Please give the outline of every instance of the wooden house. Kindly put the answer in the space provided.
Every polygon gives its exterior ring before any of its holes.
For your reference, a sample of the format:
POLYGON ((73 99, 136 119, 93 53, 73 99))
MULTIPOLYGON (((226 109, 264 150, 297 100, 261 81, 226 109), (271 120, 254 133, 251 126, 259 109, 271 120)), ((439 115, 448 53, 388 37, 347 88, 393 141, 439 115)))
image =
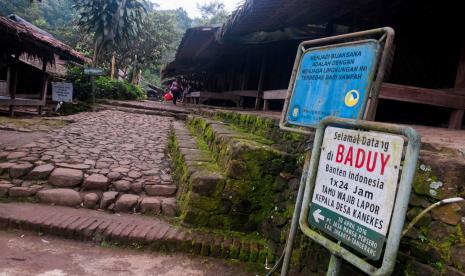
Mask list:
POLYGON ((0 17, 0 106, 8 106, 10 111, 10 115, 13 114, 15 106, 32 106, 37 107, 40 114, 46 102, 48 86, 49 81, 53 77, 64 77, 66 74, 66 64, 70 62, 83 65, 82 64, 90 62, 88 58, 52 36, 16 15, 12 15, 7 17, 0 17))
POLYGON ((200 89, 190 97, 190 102, 224 104, 227 98, 232 104, 278 111, 282 108, 294 61, 297 47, 301 41, 387 26, 394 28, 396 35, 391 69, 383 82, 376 120, 447 127, 457 129, 462 128, 465 106, 465 35, 462 17, 463 1, 377 0, 356 0, 352 1, 330 0, 248 0, 234 12, 222 27, 201 27, 188 30, 184 36, 174 61, 167 65, 163 73, 166 77, 180 76, 200 89))

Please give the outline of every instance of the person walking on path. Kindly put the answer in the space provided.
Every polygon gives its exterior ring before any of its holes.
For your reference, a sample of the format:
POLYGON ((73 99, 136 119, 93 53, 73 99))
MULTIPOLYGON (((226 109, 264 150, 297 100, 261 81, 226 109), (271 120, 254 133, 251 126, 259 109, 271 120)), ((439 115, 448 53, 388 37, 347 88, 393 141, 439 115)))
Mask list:
POLYGON ((180 98, 182 92, 182 88, 181 83, 179 79, 180 78, 176 78, 172 83, 170 87, 170 90, 173 96, 173 104, 176 105, 178 98, 180 98))

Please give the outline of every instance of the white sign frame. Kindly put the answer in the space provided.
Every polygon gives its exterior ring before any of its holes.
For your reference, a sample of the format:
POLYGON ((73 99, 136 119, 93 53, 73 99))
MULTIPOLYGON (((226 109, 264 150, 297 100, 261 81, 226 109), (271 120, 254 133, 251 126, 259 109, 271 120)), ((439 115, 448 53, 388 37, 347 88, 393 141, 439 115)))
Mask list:
POLYGON ((56 102, 72 102, 73 100, 73 87, 72 83, 64 82, 52 82, 52 100, 56 102))

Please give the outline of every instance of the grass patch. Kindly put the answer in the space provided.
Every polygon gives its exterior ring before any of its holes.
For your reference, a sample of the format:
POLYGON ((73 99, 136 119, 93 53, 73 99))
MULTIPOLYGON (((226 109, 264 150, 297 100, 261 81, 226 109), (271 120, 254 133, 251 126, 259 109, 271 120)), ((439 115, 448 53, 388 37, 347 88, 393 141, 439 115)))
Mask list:
POLYGON ((20 128, 32 130, 50 130, 60 128, 65 126, 69 123, 67 121, 56 119, 46 119, 38 117, 36 118, 30 118, 26 119, 20 118, 0 117, 0 125, 2 126, 16 128, 20 128))

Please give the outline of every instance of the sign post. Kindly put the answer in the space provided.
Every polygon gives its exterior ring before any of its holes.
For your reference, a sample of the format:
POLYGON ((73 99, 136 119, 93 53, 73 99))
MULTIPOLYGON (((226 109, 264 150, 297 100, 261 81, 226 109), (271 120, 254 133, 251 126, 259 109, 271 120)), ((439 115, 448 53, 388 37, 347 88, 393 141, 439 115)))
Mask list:
POLYGON ((84 70, 84 74, 90 76, 91 81, 92 99, 92 104, 95 105, 95 76, 100 76, 104 74, 103 69, 99 68, 85 68, 84 70))
POLYGON ((388 27, 307 41, 299 44, 280 123, 280 129, 312 135, 312 129, 317 129, 310 160, 306 158, 283 260, 281 275, 287 275, 294 241, 298 226, 308 236, 330 250, 332 254, 327 275, 337 275, 342 258, 369 274, 387 275, 392 270, 396 256, 418 153, 420 138, 413 129, 363 121, 374 119, 379 93, 385 74, 394 38, 394 30, 388 27), (360 256, 376 261, 383 255, 383 266, 378 270, 360 256), (402 171, 400 166, 405 136, 408 140, 407 151, 402 171), (398 186, 398 175, 401 170, 403 175, 398 186), (390 225, 391 217, 396 224, 390 225), (311 226, 324 233, 316 232, 311 226), (337 241, 329 240, 326 235, 337 241))
POLYGON ((395 199, 400 164, 404 141, 400 136, 332 127, 327 127, 324 134, 318 170, 309 212, 309 224, 315 228, 319 229, 371 259, 376 260, 380 257, 387 232, 395 199))
POLYGON ((411 191, 411 184, 414 178, 421 140, 415 130, 409 127, 332 117, 328 117, 321 122, 317 130, 303 199, 299 222, 302 231, 313 240, 325 247, 333 254, 328 271, 336 275, 342 258, 366 273, 372 275, 390 275, 394 267, 411 191), (364 256, 377 261, 383 253, 382 267, 377 268, 361 257, 364 256), (338 244, 310 227, 311 226, 338 240, 338 244), (408 140, 401 169, 401 160, 404 149, 404 139, 408 140), (398 176, 401 171, 400 182, 398 176), (347 248, 352 248, 356 253, 347 248))
POLYGON ((280 122, 280 129, 306 134, 310 134, 309 128, 315 129, 323 118, 330 116, 334 116, 351 119, 364 119, 373 120, 375 113, 379 92, 388 64, 388 58, 392 47, 394 36, 394 30, 388 27, 383 28, 306 41, 299 45, 280 122), (378 36, 380 39, 366 39, 371 36, 378 36))
POLYGON ((73 100, 73 87, 72 83, 60 82, 52 82, 52 100, 56 102, 72 102, 73 100))

